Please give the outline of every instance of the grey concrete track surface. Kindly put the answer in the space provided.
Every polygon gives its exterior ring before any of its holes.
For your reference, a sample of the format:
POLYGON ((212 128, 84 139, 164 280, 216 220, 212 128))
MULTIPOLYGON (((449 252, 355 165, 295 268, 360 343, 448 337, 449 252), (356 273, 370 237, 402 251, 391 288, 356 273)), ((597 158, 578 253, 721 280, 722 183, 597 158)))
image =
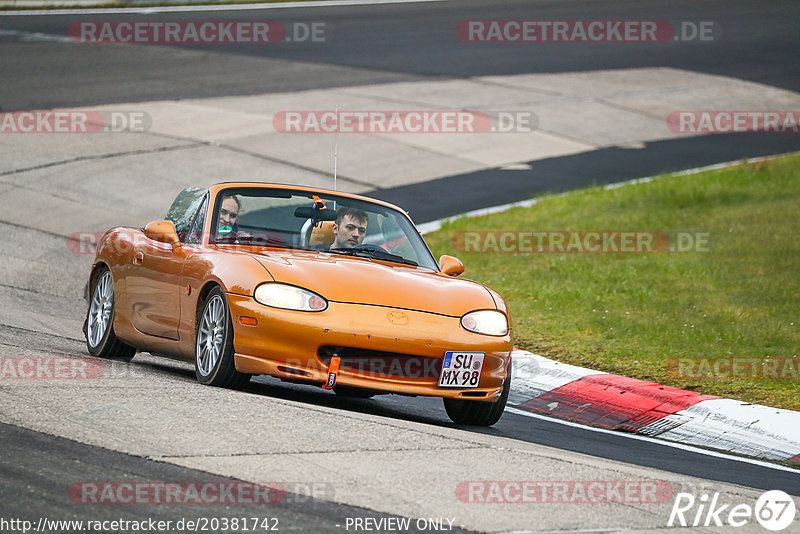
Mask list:
MULTIPOLYGON (((593 3, 465 2, 264 13, 202 14, 191 18, 268 18, 328 21, 332 32, 330 46, 255 50, 245 47, 90 46, 39 40, 30 33, 62 34, 68 17, 1 18, 0 51, 3 68, 0 107, 14 109, 138 102, 159 121, 148 134, 1 137, 0 214, 0 358, 7 361, 80 362, 103 374, 90 379, 0 380, 0 422, 72 440, 62 441, 3 427, 6 458, 23 456, 29 443, 30 458, 0 463, 4 476, 18 487, 39 487, 48 497, 36 508, 37 493, 8 492, 0 504, 3 517, 63 514, 81 518, 127 516, 171 517, 196 511, 145 505, 96 506, 72 503, 64 489, 83 481, 197 481, 225 479, 279 483, 344 508, 279 506, 287 530, 335 530, 339 517, 394 515, 451 519, 468 529, 487 531, 538 529, 660 529, 667 524, 672 501, 619 503, 481 504, 460 500, 457 489, 470 480, 664 482, 675 492, 720 493, 723 502, 753 504, 763 489, 778 488, 800 495, 795 474, 721 460, 513 416, 485 433, 451 426, 436 400, 385 398, 351 402, 261 379, 240 393, 195 385, 190 367, 140 354, 131 364, 86 359, 79 335, 85 307, 81 294, 91 259, 78 245, 76 232, 99 232, 119 223, 137 226, 161 216, 179 188, 233 178, 280 174, 285 180, 328 185, 329 137, 311 150, 264 132, 263 119, 304 97, 310 105, 330 106, 329 95, 360 104, 389 94, 397 106, 437 106, 436 98, 486 100, 475 87, 508 84, 504 90, 542 99, 545 108, 568 102, 573 117, 585 110, 579 88, 590 77, 610 94, 631 81, 629 70, 649 68, 627 103, 638 99, 626 138, 632 145, 666 137, 654 109, 680 105, 682 95, 691 94, 690 102, 709 102, 725 87, 737 105, 754 106, 761 100, 797 110, 798 75, 790 45, 797 42, 793 4, 709 3, 627 3, 609 7, 593 3), (510 11, 520 18, 647 18, 720 20, 730 39, 702 47, 685 44, 649 45, 548 46, 537 50, 448 42, 452 20, 501 18, 510 11), (656 77, 680 80, 666 89, 648 86, 656 77), (263 146, 267 140, 282 144, 276 154, 263 146), (449 77, 484 77, 479 80, 444 80, 449 77), (713 83, 715 90, 702 93, 703 83, 713 83), (613 71, 586 74, 600 66, 613 71), (81 454, 101 461, 81 462, 81 454), (563 71, 564 78, 541 73, 563 71)), ((498 161, 495 153, 465 158, 475 148, 436 140, 389 141, 380 139, 349 141, 352 160, 342 188, 363 191, 388 185, 369 180, 388 163, 366 164, 387 147, 409 151, 392 164, 427 162, 425 180, 462 172, 482 172, 503 162, 533 161, 518 154, 546 146, 536 157, 583 153, 602 147, 614 124, 570 138, 556 120, 551 131, 537 132, 536 144, 504 143, 520 150, 498 161)), ((230 517, 241 510, 205 506, 207 514, 230 517)), ((602 107, 592 125, 602 125, 610 102, 588 99, 602 107)), ((580 168, 588 177, 594 161, 589 156, 580 168)))

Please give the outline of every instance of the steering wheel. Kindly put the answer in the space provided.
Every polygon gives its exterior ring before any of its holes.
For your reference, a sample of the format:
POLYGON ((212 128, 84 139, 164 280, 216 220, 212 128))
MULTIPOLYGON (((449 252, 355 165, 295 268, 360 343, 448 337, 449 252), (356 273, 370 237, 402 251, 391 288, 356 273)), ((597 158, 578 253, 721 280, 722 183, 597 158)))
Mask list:
POLYGON ((375 251, 386 252, 384 248, 374 244, 366 244, 362 243, 351 248, 355 250, 375 251))

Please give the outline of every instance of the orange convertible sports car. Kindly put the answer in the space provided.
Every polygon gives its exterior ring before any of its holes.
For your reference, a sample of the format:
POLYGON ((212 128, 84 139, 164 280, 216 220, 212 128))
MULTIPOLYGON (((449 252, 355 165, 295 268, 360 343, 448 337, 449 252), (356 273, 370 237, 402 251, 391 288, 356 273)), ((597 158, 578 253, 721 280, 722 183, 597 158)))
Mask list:
POLYGON ((89 280, 89 306, 84 329, 90 354, 102 357, 130 358, 138 350, 194 362, 197 379, 205 385, 240 387, 254 374, 266 374, 288 381, 315 384, 342 394, 365 397, 383 393, 443 397, 447 413, 456 424, 493 425, 502 415, 510 387, 511 329, 506 304, 496 292, 474 281, 458 279, 464 268, 458 259, 443 255, 437 263, 407 214, 396 206, 364 197, 308 187, 254 183, 222 183, 208 189, 186 188, 174 201, 165 219, 151 222, 142 229, 119 227, 109 230, 100 240, 89 280))

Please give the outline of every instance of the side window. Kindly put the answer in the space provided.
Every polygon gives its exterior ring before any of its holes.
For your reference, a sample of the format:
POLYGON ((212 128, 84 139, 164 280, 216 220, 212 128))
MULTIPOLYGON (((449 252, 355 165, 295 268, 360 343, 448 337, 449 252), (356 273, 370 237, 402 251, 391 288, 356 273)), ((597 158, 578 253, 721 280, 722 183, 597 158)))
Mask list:
POLYGON ((208 194, 203 199, 201 204, 190 220, 187 232, 183 235, 180 235, 182 242, 189 244, 197 244, 201 242, 202 238, 203 225, 206 218, 208 203, 208 194))

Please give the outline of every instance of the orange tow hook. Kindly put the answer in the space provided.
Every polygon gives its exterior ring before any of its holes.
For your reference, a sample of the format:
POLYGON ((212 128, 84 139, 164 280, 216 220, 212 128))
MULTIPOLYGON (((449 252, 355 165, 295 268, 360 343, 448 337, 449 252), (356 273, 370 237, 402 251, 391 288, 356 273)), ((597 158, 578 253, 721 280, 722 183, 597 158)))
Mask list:
POLYGON ((334 355, 331 360, 328 370, 329 372, 328 377, 328 381, 322 387, 326 389, 332 389, 336 382, 337 374, 339 370, 340 362, 340 356, 334 355))

